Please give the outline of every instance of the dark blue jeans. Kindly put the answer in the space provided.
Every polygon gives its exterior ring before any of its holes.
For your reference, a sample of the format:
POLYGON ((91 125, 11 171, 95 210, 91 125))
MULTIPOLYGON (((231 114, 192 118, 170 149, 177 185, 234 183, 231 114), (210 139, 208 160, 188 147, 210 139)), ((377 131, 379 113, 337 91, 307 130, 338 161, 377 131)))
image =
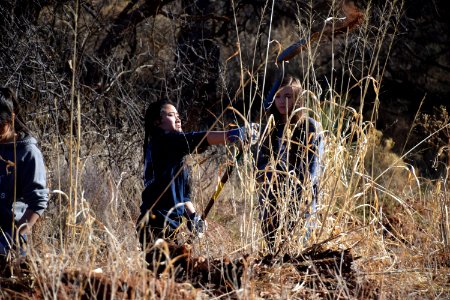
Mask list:
MULTIPOLYGON (((142 249, 145 253, 145 259, 148 264, 148 269, 156 272, 159 274, 164 271, 168 264, 169 263, 162 263, 166 261, 166 253, 160 249, 153 247, 156 240, 160 238, 165 240, 169 245, 169 255, 172 256, 177 249, 176 245, 178 244, 177 238, 178 228, 175 228, 168 223, 166 219, 159 215, 157 215, 153 218, 149 217, 145 224, 141 224, 145 214, 142 214, 138 219, 136 228, 142 249)), ((174 220, 177 223, 181 223, 181 218, 174 220)))
MULTIPOLYGON (((284 195, 278 191, 274 186, 266 185, 263 188, 263 192, 259 198, 260 215, 261 223, 261 228, 269 248, 272 249, 275 245, 276 234, 280 223, 280 208, 276 198, 284 197, 284 195)), ((311 201, 302 198, 302 193, 301 188, 298 188, 296 192, 296 198, 300 201, 304 201, 308 208, 304 213, 303 218, 306 230, 303 240, 306 242, 309 238, 313 229, 315 228, 315 216, 317 209, 317 186, 313 186, 313 195, 311 201)), ((287 223, 287 231, 290 232, 296 227, 299 221, 294 218, 298 209, 297 203, 290 203, 288 208, 287 223)))

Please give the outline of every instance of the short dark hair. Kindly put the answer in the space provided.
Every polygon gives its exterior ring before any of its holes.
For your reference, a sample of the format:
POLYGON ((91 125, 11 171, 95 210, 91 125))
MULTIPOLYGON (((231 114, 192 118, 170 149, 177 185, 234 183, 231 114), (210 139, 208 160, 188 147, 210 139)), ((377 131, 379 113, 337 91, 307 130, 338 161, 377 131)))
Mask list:
POLYGON ((14 92, 8 87, 0 86, 0 123, 10 123, 14 125, 14 131, 23 138, 23 137, 27 135, 31 135, 31 131, 26 127, 25 122, 21 114, 21 109, 17 98, 14 92))

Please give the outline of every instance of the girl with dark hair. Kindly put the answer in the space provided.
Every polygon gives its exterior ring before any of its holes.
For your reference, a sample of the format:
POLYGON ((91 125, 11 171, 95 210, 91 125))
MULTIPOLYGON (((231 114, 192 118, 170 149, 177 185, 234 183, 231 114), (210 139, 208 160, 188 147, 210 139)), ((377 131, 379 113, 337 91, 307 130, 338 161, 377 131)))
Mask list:
POLYGON ((189 228, 196 234, 202 234, 205 229, 205 223, 195 209, 190 199, 190 190, 187 171, 184 165, 184 157, 189 154, 206 150, 209 145, 222 144, 229 142, 234 143, 256 138, 258 133, 255 123, 248 128, 242 127, 227 131, 217 131, 183 132, 181 122, 175 105, 169 101, 158 101, 151 104, 146 111, 145 120, 145 135, 143 147, 144 153, 144 184, 145 188, 142 194, 141 214, 138 220, 137 228, 140 240, 145 250, 148 245, 152 245, 156 238, 161 238, 176 241, 176 235, 181 224, 183 216, 187 218, 189 228))
POLYGON ((26 239, 26 234, 31 232, 32 227, 46 208, 48 201, 48 191, 46 187, 46 173, 42 155, 37 145, 36 139, 32 137, 23 120, 17 100, 13 92, 8 88, 0 86, 0 255, 7 255, 11 249, 19 249, 21 254, 25 254, 24 243, 26 239))
MULTIPOLYGON (((300 81, 292 76, 284 78, 278 90, 268 111, 269 115, 273 116, 274 126, 268 126, 269 132, 262 137, 257 157, 258 180, 262 186, 262 192, 260 196, 260 216, 262 220, 262 230, 269 249, 274 249, 276 238, 276 234, 280 227, 284 227, 288 233, 292 231, 301 218, 309 219, 310 215, 315 213, 318 193, 318 181, 320 173, 320 159, 323 152, 323 141, 321 123, 306 115, 302 94, 303 90, 300 81), (304 192, 309 185, 313 193, 311 201, 305 199, 304 192), (285 218, 281 219, 282 211, 285 218)), ((306 239, 311 228, 307 228, 306 239)))

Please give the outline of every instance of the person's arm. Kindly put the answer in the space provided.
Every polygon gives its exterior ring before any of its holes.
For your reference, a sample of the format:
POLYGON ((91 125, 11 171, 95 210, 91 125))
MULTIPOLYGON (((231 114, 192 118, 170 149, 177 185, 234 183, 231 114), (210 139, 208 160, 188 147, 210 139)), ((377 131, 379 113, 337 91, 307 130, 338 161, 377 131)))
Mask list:
POLYGON ((23 215, 16 222, 17 227, 23 225, 20 229, 20 234, 28 233, 47 207, 48 203, 48 190, 46 186, 46 173, 42 155, 40 151, 36 146, 33 145, 28 147, 26 155, 24 156, 24 160, 19 167, 22 169, 20 177, 23 201, 28 205, 23 215), (22 224, 27 224, 26 227, 22 224))
POLYGON ((227 140, 227 131, 209 131, 206 137, 209 145, 225 144, 227 140))
POLYGON ((207 223, 205 220, 201 219, 201 215, 197 213, 191 201, 187 201, 186 203, 185 201, 185 215, 187 215, 189 221, 188 222, 188 228, 197 236, 201 237, 207 229, 207 223))
POLYGON ((307 134, 308 132, 307 141, 307 153, 308 169, 310 178, 312 182, 316 183, 320 174, 321 170, 320 161, 323 154, 324 149, 322 134, 321 124, 315 120, 309 117, 308 122, 308 127, 307 134))
POLYGON ((17 222, 17 226, 20 230, 19 233, 22 234, 27 234, 31 233, 31 230, 34 225, 39 218, 40 216, 39 214, 27 208, 24 214, 21 219, 17 222))
POLYGON ((249 123, 248 126, 244 126, 233 129, 226 131, 211 131, 207 132, 207 141, 209 145, 224 144, 228 142, 233 144, 234 143, 244 142, 245 143, 249 143, 252 145, 256 143, 259 138, 260 125, 256 123, 249 123))
POLYGON ((187 201, 186 203, 185 201, 185 208, 187 216, 191 216, 196 213, 196 211, 194 207, 192 202, 191 201, 187 201))
POLYGON ((209 145, 225 144, 227 140, 227 131, 200 131, 196 132, 175 132, 164 134, 158 137, 160 140, 156 139, 155 143, 161 143, 167 151, 173 151, 173 149, 177 149, 177 152, 185 155, 192 153, 195 149, 200 153, 206 150, 209 145))

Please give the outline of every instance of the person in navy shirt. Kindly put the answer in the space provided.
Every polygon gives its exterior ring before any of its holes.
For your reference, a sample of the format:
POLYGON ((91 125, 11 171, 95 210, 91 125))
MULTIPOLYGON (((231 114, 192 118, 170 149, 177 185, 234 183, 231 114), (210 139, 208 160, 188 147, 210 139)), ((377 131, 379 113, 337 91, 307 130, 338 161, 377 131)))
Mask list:
MULTIPOLYGON (((193 153, 200 153, 206 150, 209 145, 222 144, 229 142, 234 143, 247 140, 248 134, 252 130, 242 127, 227 131, 213 131, 183 132, 178 112, 174 104, 164 99, 151 104, 146 111, 145 120, 145 134, 143 147, 144 153, 144 190, 142 194, 142 203, 140 209, 141 213, 138 219, 137 226, 140 241, 144 249, 152 245, 157 238, 162 238, 166 240, 176 241, 176 235, 184 217, 188 218, 188 227, 196 234, 202 234, 206 228, 205 222, 197 212, 190 198, 189 174, 184 164, 184 156, 193 153)), ((251 126, 246 128, 255 128, 251 126)))
POLYGON ((321 158, 324 150, 323 135, 320 123, 307 115, 302 94, 303 89, 299 80, 288 75, 283 80, 268 110, 268 115, 273 117, 274 122, 269 122, 269 132, 262 137, 256 156, 257 166, 257 179, 262 187, 259 199, 260 205, 260 215, 263 234, 270 250, 274 248, 276 241, 276 235, 281 226, 285 228, 286 234, 290 234, 296 225, 301 223, 301 218, 306 219, 307 226, 306 239, 313 227, 309 221, 311 214, 315 214, 318 197, 318 187, 321 170, 321 158), (304 191, 309 187, 311 189, 312 199, 305 199, 304 191), (284 209, 285 213, 281 214, 284 209))

